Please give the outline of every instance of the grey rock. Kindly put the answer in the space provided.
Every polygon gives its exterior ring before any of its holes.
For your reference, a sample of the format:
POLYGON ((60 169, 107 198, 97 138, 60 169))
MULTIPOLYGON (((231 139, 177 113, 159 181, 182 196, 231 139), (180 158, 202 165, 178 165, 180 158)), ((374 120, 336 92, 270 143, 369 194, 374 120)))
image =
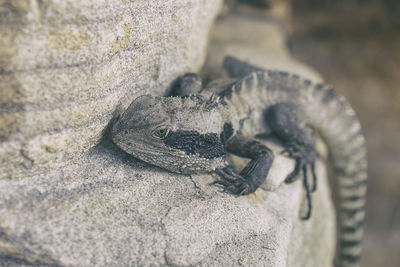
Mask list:
MULTIPOLYGON (((330 266, 333 258, 335 229, 334 214, 323 161, 318 162, 319 189, 313 195, 313 218, 305 222, 300 220, 305 204, 301 181, 286 186, 282 182, 295 163, 279 154, 282 148, 273 140, 264 140, 275 151, 276 159, 264 188, 246 197, 236 197, 219 192, 217 188, 208 184, 215 179, 210 175, 185 176, 171 173, 144 163, 129 156, 114 145, 109 135, 110 120, 136 97, 144 93, 161 94, 176 77, 186 71, 197 71, 202 64, 205 54, 206 35, 221 1, 138 1, 85 2, 69 1, 8 1, 0 6, 0 102, 0 265, 17 266, 39 265, 62 266, 143 266, 158 265, 234 266, 243 265, 268 266, 330 266)), ((259 26, 265 36, 264 44, 270 49, 257 56, 267 58, 274 54, 281 67, 304 73, 314 73, 291 59, 280 41, 283 37, 274 23, 259 20, 259 26)), ((220 19, 213 34, 209 51, 235 46, 229 35, 217 45, 219 30, 227 21, 220 19)), ((220 70, 208 60, 202 73, 220 70)), ((243 42, 243 51, 251 51, 250 43, 245 46, 243 42)))
POLYGON ((86 154, 91 147, 98 143, 105 127, 112 117, 118 107, 122 109, 138 96, 146 92, 160 94, 179 75, 187 71, 197 71, 203 63, 208 30, 222 1, 188 1, 178 0, 166 2, 161 0, 153 1, 55 1, 4 1, 0 5, 0 178, 18 178, 52 169, 56 166, 63 166, 66 162, 75 160, 86 154))
MULTIPOLYGON (((334 219, 323 165, 318 163, 319 189, 313 196, 314 208, 311 220, 304 222, 299 219, 304 205, 301 181, 288 185, 282 185, 272 192, 261 190, 247 197, 236 197, 218 192, 218 188, 208 185, 214 178, 209 175, 198 175, 191 177, 173 174, 138 161, 128 156, 109 141, 103 141, 90 155, 69 166, 25 179, 0 181, 0 225, 4 239, 0 239, 0 260, 7 256, 15 261, 21 259, 28 263, 50 264, 79 266, 120 264, 151 265, 240 265, 297 266, 296 262, 300 259, 305 262, 303 266, 316 263, 320 266, 329 266, 333 251, 334 219), (322 226, 321 221, 328 222, 322 226)), ((273 184, 280 184, 294 164, 291 160, 279 155, 281 148, 273 145, 279 164, 274 164, 269 177, 273 184), (286 172, 281 171, 282 165, 286 172)))

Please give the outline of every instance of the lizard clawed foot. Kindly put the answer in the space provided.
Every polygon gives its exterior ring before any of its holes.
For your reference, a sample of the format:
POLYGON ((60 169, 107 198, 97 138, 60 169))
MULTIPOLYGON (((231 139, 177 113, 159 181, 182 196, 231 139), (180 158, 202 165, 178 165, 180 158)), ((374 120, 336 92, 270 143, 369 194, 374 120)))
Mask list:
POLYGON ((215 185, 220 187, 222 188, 222 192, 227 192, 236 195, 246 195, 253 191, 251 191, 252 185, 244 178, 241 175, 237 174, 233 168, 228 166, 228 167, 216 169, 215 172, 217 174, 222 178, 211 183, 211 185, 215 185))
POLYGON ((311 171, 313 179, 313 184, 311 192, 315 192, 317 186, 316 181, 315 165, 315 161, 318 156, 318 154, 313 147, 304 147, 289 145, 280 153, 288 157, 295 159, 296 161, 295 168, 286 178, 284 182, 288 184, 293 182, 300 178, 300 173, 303 172, 303 178, 306 177, 308 171, 311 171))
POLYGON ((308 208, 307 212, 305 216, 301 217, 301 219, 306 220, 310 219, 312 206, 311 199, 311 193, 316 191, 317 185, 317 180, 315 170, 315 160, 318 154, 313 150, 309 153, 302 153, 302 155, 297 155, 295 156, 292 154, 288 156, 296 159, 296 164, 294 170, 289 174, 285 180, 285 183, 291 183, 295 181, 300 177, 300 173, 303 172, 303 184, 306 191, 307 204, 308 208), (311 171, 313 182, 312 188, 311 189, 308 180, 308 172, 311 171))
POLYGON ((316 181, 317 179, 315 171, 315 162, 313 161, 310 163, 302 159, 298 158, 296 160, 296 164, 294 170, 286 177, 285 182, 287 184, 291 183, 295 181, 299 178, 300 178, 300 174, 303 170, 303 178, 305 179, 306 176, 308 171, 311 170, 312 175, 313 179, 313 185, 311 189, 311 192, 315 192, 317 187, 317 183, 316 181))

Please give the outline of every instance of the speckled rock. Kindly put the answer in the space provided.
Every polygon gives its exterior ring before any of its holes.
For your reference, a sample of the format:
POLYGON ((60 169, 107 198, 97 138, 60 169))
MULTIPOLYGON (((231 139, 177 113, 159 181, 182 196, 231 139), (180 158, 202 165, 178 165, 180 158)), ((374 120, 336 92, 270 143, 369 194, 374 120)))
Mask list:
POLYGON ((89 149, 99 142, 103 130, 112 117, 118 106, 124 107, 142 93, 161 93, 179 75, 186 71, 197 71, 203 63, 207 33, 221 1, 210 0, 138 1, 66 1, 62 0, 42 1, 20 0, 22 1, 1 1, 0 7, 0 178, 18 178, 52 169, 56 166, 63 166, 65 162, 78 159, 87 153, 89 149))
MULTIPOLYGON (((313 195, 313 216, 308 222, 299 219, 306 206, 301 181, 288 185, 281 183, 294 166, 293 161, 279 154, 282 148, 275 140, 264 140, 275 152, 276 158, 267 181, 259 190, 249 196, 237 197, 222 193, 209 184, 214 178, 210 175, 177 175, 134 159, 116 147, 109 136, 109 123, 113 115, 124 109, 135 97, 144 93, 161 94, 178 75, 186 71, 200 69, 205 55, 206 34, 221 3, 215 0, 183 1, 3 1, 0 5, 0 259, 0 266, 185 266, 330 266, 333 258, 335 226, 334 215, 323 162, 317 162, 318 190, 313 195)), ((210 54, 224 47, 242 46, 242 51, 254 50, 252 56, 267 58, 273 55, 282 68, 312 75, 312 71, 292 60, 284 47, 284 38, 274 22, 258 20, 259 35, 265 34, 264 46, 269 50, 251 48, 252 42, 245 43, 240 35, 223 35, 225 39, 220 39, 227 17, 219 20, 212 35, 210 54)), ((217 53, 214 61, 208 60, 202 72, 210 78, 212 69, 223 75, 218 61, 223 55, 217 53)), ((229 49, 241 58, 251 60, 251 52, 244 55, 229 49)), ((238 16, 236 33, 241 32, 242 18, 238 16)))
MULTIPOLYGON (((276 266, 298 266, 295 261, 305 261, 303 266, 328 266, 332 258, 334 229, 332 223, 320 224, 321 221, 334 221, 323 164, 318 164, 319 189, 313 196, 314 204, 313 217, 308 221, 299 220, 305 204, 301 182, 279 186, 274 192, 259 190, 254 194, 244 197, 236 197, 218 192, 218 188, 208 185, 214 178, 209 175, 199 175, 187 176, 170 173, 138 161, 127 155, 106 139, 95 148, 90 155, 67 167, 24 179, 0 181, 0 262, 11 265, 28 264, 65 266, 112 265, 118 263, 119 267, 131 264, 141 266, 158 265, 187 266, 222 265, 226 266, 251 265, 276 266), (316 247, 325 249, 314 251, 316 247)), ((278 159, 270 171, 269 182, 279 185, 294 165, 293 161, 278 154, 282 147, 269 143, 274 149, 278 159)))

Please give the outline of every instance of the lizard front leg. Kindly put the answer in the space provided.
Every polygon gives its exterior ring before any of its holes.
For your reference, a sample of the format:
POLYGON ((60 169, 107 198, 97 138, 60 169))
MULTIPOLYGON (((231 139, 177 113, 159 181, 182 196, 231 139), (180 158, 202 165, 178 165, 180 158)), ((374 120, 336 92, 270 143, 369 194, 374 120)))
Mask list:
POLYGON ((227 151, 241 157, 246 157, 252 160, 237 174, 233 166, 229 166, 221 169, 217 169, 216 173, 222 178, 212 183, 223 187, 223 190, 236 195, 246 195, 255 191, 265 180, 274 159, 273 152, 267 147, 256 140, 237 134, 227 142, 227 151))
POLYGON ((285 180, 286 183, 292 183, 300 177, 300 173, 303 172, 303 183, 306 191, 306 195, 308 203, 308 210, 306 215, 301 219, 308 219, 311 215, 311 197, 310 193, 315 191, 316 189, 315 159, 317 158, 317 153, 315 148, 314 139, 311 129, 299 117, 300 112, 296 106, 296 105, 289 103, 281 103, 270 107, 266 112, 266 120, 275 135, 283 141, 285 148, 283 152, 287 154, 290 157, 296 160, 296 164, 294 170, 289 174, 285 180), (313 187, 310 189, 307 177, 308 170, 311 170, 313 181, 313 187))
POLYGON ((168 96, 181 96, 185 97, 190 95, 199 94, 202 88, 202 80, 200 76, 198 74, 194 73, 185 73, 185 74, 179 77, 176 82, 168 96))

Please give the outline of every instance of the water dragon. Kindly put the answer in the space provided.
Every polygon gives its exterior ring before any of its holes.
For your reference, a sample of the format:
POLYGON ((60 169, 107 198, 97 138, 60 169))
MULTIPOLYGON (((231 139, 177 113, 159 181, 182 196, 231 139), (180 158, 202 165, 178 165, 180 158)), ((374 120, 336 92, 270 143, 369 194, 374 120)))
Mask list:
POLYGON ((333 160, 333 168, 338 185, 339 195, 339 245, 337 260, 337 266, 357 266, 361 251, 361 244, 365 214, 367 167, 365 142, 359 122, 352 108, 346 99, 334 91, 331 86, 321 83, 314 83, 295 74, 273 70, 265 70, 229 56, 224 59, 223 66, 231 78, 212 82, 203 88, 199 75, 190 72, 180 77, 177 84, 168 97, 144 95, 135 99, 112 127, 112 138, 115 144, 131 155, 146 162, 177 173, 190 174, 216 172, 220 178, 212 184, 222 187, 225 192, 237 195, 246 195, 255 191, 266 179, 274 158, 273 152, 254 137, 263 133, 273 134, 281 140, 286 155, 295 160, 295 169, 285 178, 285 183, 291 183, 302 177, 306 193, 308 208, 307 214, 301 219, 308 219, 311 215, 311 193, 316 190, 317 180, 314 168, 315 161, 318 156, 315 146, 315 131, 319 133, 326 142, 333 160), (227 165, 226 157, 228 152, 251 160, 239 173, 231 163, 227 165), (313 184, 309 182, 308 176, 312 178, 313 184))

